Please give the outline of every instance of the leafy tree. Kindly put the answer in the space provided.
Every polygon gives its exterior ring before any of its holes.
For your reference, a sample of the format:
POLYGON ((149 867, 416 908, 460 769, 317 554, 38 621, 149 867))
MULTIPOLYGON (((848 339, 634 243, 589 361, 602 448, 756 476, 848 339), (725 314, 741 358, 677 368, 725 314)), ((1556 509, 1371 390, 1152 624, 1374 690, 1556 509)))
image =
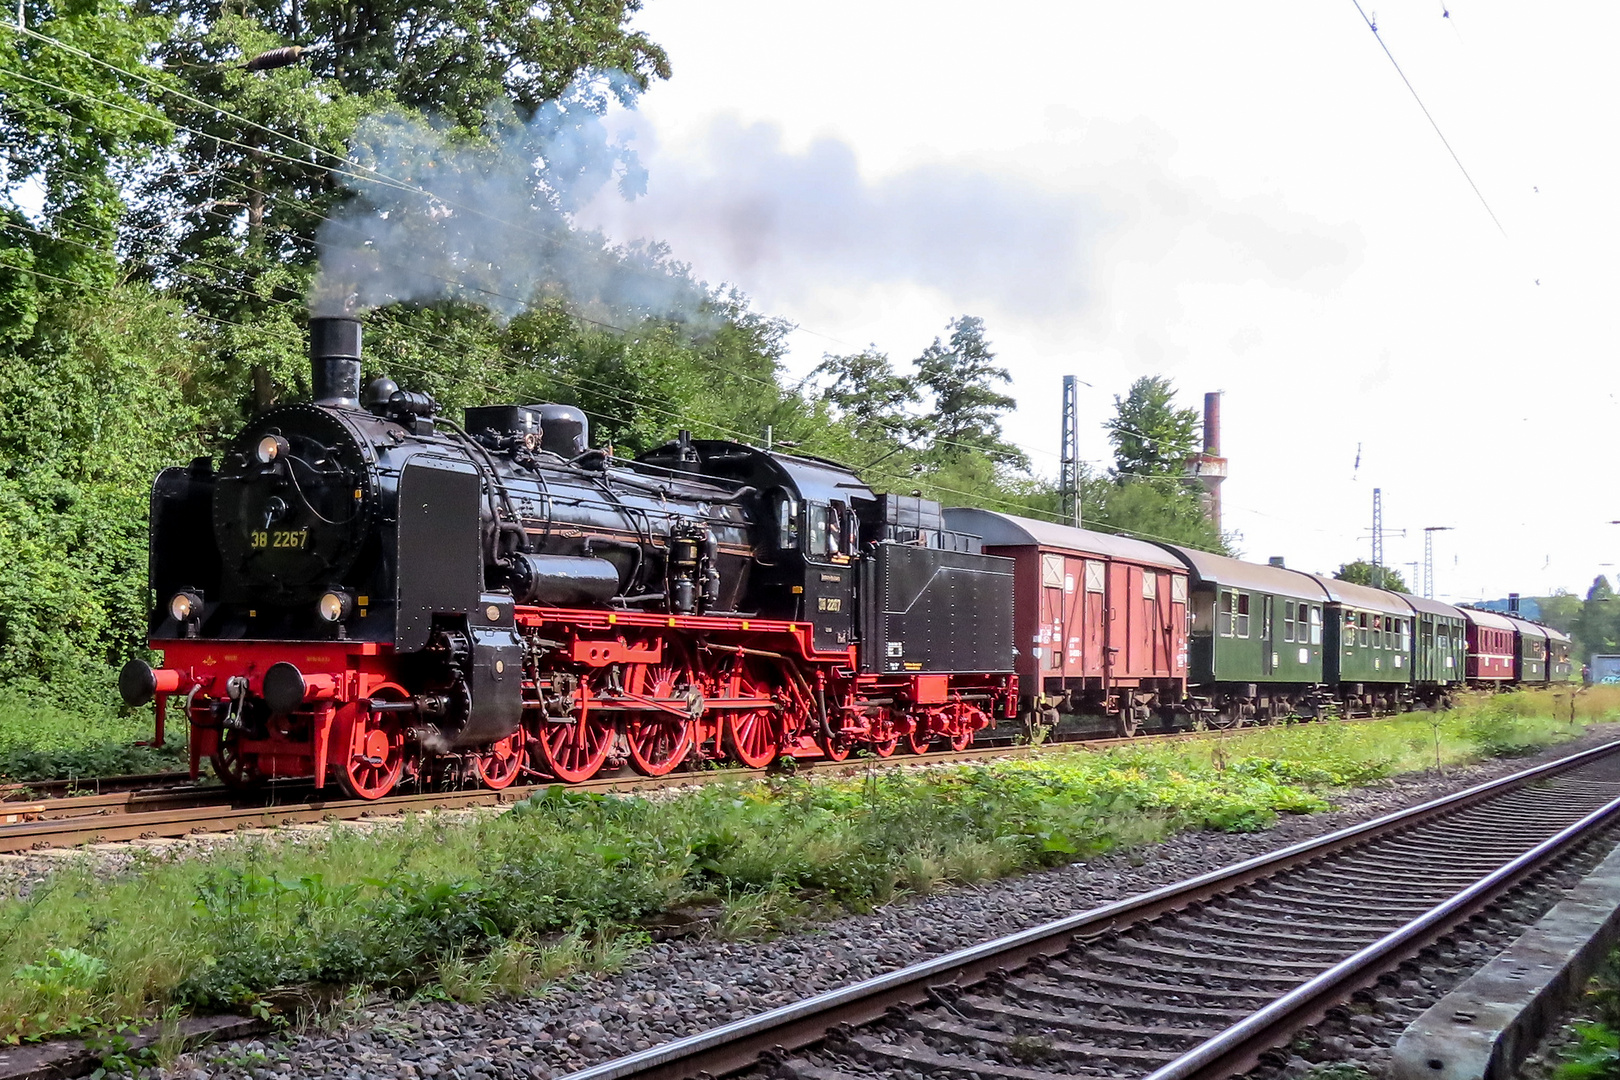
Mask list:
POLYGON ((1582 599, 1564 589, 1558 589, 1550 596, 1538 598, 1541 621, 1567 634, 1571 632, 1579 619, 1584 607, 1582 599))
POLYGON ((1001 416, 1016 407, 1015 399, 993 388, 1011 380, 1006 369, 997 365, 990 343, 986 339, 983 319, 963 315, 948 324, 948 343, 938 338, 916 359, 917 381, 932 394, 932 409, 920 426, 938 458, 948 459, 978 452, 1023 471, 1030 467, 1027 455, 1002 439, 1001 416))
POLYGON ((1332 576, 1337 579, 1360 585, 1383 589, 1395 592, 1407 593, 1411 591, 1398 570, 1390 566, 1377 567, 1365 560, 1358 559, 1351 562, 1342 564, 1332 576))
POLYGON ((1184 475, 1187 461, 1197 449, 1198 413, 1192 408, 1177 408, 1174 403, 1175 390, 1169 379, 1158 376, 1143 376, 1134 382, 1124 399, 1115 396, 1116 416, 1104 426, 1115 449, 1114 476, 1122 478, 1184 475))
POLYGON ((915 381, 898 373, 887 355, 870 346, 860 352, 844 355, 827 354, 811 374, 812 380, 827 380, 818 397, 832 409, 834 415, 848 424, 857 437, 879 443, 891 443, 897 439, 906 440, 915 422, 908 410, 920 401, 915 381))
POLYGON ((1101 497, 1092 522, 1106 529, 1150 539, 1160 539, 1207 551, 1227 554, 1230 549, 1227 542, 1216 529, 1195 493, 1180 485, 1172 486, 1137 480, 1128 482, 1099 485, 1101 497))
POLYGON ((1588 591, 1582 610, 1573 627, 1572 636, 1577 644, 1577 655, 1584 664, 1592 654, 1612 654, 1620 651, 1620 603, 1606 575, 1598 575, 1588 591))

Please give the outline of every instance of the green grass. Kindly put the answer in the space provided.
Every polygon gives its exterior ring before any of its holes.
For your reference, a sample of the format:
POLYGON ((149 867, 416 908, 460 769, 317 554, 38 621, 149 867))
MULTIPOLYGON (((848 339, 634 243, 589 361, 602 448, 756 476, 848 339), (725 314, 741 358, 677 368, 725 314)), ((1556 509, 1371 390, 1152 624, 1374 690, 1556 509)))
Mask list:
POLYGON ((208 856, 174 859, 141 856, 130 872, 108 879, 79 864, 60 871, 25 899, 0 900, 0 1001, 0 1037, 16 1040, 90 1029, 178 1004, 189 1009, 302 1009, 316 987, 372 986, 477 1000, 498 993, 523 993, 574 968, 613 966, 644 938, 636 925, 655 914, 689 906, 719 907, 718 934, 735 937, 762 935, 805 915, 869 909, 897 896, 1081 859, 1188 829, 1256 830, 1283 814, 1325 810, 1334 788, 1434 765, 1436 738, 1444 767, 1558 741, 1578 729, 1537 714, 1546 707, 1529 697, 1471 705, 1432 722, 1425 716, 1351 725, 1312 725, 1103 752, 1049 751, 1025 759, 920 770, 875 769, 854 778, 789 777, 721 785, 660 799, 583 794, 554 787, 502 816, 467 821, 428 816, 366 833, 341 827, 302 841, 247 840, 208 856))
POLYGON ((0 780, 23 781, 107 776, 172 770, 185 765, 185 733, 171 726, 166 746, 160 749, 132 745, 138 741, 152 739, 153 711, 150 707, 134 713, 101 703, 71 708, 58 705, 43 691, 0 687, 0 780))

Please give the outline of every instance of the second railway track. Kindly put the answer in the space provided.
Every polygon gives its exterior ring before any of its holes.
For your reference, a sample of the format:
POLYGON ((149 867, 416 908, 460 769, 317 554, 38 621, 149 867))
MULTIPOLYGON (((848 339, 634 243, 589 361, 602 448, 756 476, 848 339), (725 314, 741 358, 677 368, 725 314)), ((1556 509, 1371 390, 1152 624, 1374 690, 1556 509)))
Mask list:
POLYGON ((1263 1054, 1463 921, 1566 861, 1613 845, 1620 830, 1620 744, 1610 744, 1173 886, 946 956, 576 1073, 570 1080, 665 1080, 744 1073, 781 1080, 848 1080, 929 1075, 961 1080, 1048 1080, 1069 1076, 1150 1076, 1154 1080, 1180 1080, 1235 1075, 1257 1065, 1263 1054))

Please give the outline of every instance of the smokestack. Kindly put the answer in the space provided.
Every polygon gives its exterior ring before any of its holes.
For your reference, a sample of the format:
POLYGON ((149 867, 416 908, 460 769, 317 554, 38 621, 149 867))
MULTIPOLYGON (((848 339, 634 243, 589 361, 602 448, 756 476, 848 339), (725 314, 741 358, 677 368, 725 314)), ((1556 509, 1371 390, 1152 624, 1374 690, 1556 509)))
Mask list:
POLYGON ((1227 476, 1227 462, 1220 454, 1220 392, 1206 393, 1204 401, 1203 451, 1188 462, 1187 474, 1201 481, 1205 489, 1204 503, 1206 511, 1218 533, 1221 529, 1220 485, 1227 476))
POLYGON ((316 316, 309 319, 313 398, 316 404, 358 410, 361 374, 361 324, 358 319, 345 316, 316 316))

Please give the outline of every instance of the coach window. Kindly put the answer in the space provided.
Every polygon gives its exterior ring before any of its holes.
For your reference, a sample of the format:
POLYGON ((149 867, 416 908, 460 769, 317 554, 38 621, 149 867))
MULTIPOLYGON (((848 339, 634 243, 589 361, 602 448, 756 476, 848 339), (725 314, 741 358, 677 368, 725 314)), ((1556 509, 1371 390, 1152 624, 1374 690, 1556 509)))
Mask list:
POLYGON ((1296 606, 1294 601, 1286 601, 1284 607, 1284 641, 1290 643, 1294 641, 1295 612, 1296 606))
POLYGON ((1250 594, 1240 593, 1237 596, 1237 637, 1249 638, 1250 606, 1250 594))
POLYGON ((1223 590, 1219 595, 1217 610, 1218 625, 1217 629, 1220 636, 1233 637, 1234 611, 1234 598, 1232 592, 1223 590))
POLYGON ((1312 605, 1309 612, 1310 632, 1310 644, 1315 645, 1321 644, 1322 632, 1322 612, 1319 606, 1312 605))
POLYGON ((1384 625, 1384 642, 1383 647, 1386 649, 1395 649, 1395 621, 1387 616, 1383 619, 1384 625))

